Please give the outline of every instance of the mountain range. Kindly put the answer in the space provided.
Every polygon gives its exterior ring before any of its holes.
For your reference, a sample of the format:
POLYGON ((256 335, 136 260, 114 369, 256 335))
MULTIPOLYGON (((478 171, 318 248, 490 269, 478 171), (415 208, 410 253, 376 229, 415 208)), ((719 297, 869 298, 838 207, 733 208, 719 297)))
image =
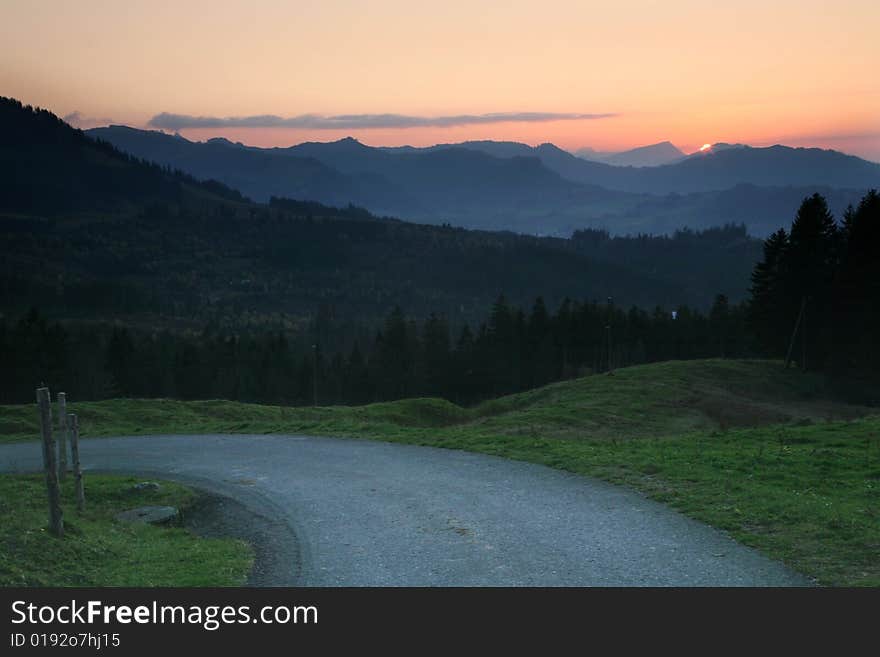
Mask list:
MULTIPOLYGON (((570 239, 478 231, 449 226, 425 225, 376 216, 360 208, 333 208, 314 202, 276 198, 267 203, 253 202, 225 185, 135 157, 74 129, 49 112, 0 97, 0 281, 0 315, 17 316, 36 306, 53 317, 94 320, 107 317, 147 326, 185 328, 210 324, 249 328, 303 325, 320 310, 340 321, 376 322, 397 305, 416 315, 441 312, 453 322, 478 319, 501 292, 513 303, 527 307, 540 295, 553 308, 565 298, 604 299, 610 295, 623 307, 686 304, 706 309, 719 292, 734 301, 745 297, 749 271, 761 252, 761 243, 736 226, 668 237, 613 238, 603 231, 579 232, 570 239)), ((409 160, 417 170, 430 165, 456 182, 492 171, 503 181, 516 173, 524 186, 536 174, 550 190, 580 189, 531 158, 505 159, 463 149, 442 150, 436 153, 415 153, 409 160), (472 168, 456 174, 458 165, 472 168)), ((307 156, 274 153, 215 140, 201 145, 162 134, 159 143, 232 169, 264 162, 264 171, 318 172, 347 182, 360 179, 307 156)), ((399 165, 398 156, 355 145, 368 158, 389 158, 386 173, 399 165)), ((344 154, 351 144, 344 142, 334 146, 344 154)))
POLYGON ((722 144, 670 164, 647 167, 619 166, 582 159, 549 143, 534 147, 516 142, 474 141, 425 147, 370 147, 350 137, 332 142, 308 142, 289 147, 257 148, 219 138, 197 143, 176 135, 115 125, 86 131, 90 135, 133 155, 184 171, 196 177, 215 179, 260 202, 282 196, 336 205, 356 204, 377 213, 425 222, 491 230, 509 230, 526 234, 567 236, 582 228, 603 228, 614 234, 665 233, 684 227, 699 229, 730 223, 744 223, 753 235, 764 236, 786 223, 802 198, 818 191, 826 195, 831 209, 839 214, 869 188, 880 187, 880 165, 835 151, 777 146, 762 148, 722 144))

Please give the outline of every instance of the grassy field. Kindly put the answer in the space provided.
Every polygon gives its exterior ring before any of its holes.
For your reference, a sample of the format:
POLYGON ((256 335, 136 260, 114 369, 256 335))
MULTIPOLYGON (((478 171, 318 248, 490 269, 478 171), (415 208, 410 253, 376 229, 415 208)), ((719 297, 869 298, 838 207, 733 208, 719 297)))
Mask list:
POLYGON ((46 532, 47 518, 46 488, 43 475, 0 475, 0 586, 231 586, 244 584, 253 559, 250 547, 238 540, 199 538, 180 526, 163 527, 116 522, 113 517, 120 511, 148 504, 177 506, 185 514, 197 496, 190 488, 162 481, 160 491, 133 492, 130 487, 139 480, 135 478, 87 474, 87 508, 81 513, 76 511, 72 482, 65 482, 63 497, 65 537, 61 540, 52 537, 46 532))
MULTIPOLYGON (((870 409, 835 401, 819 377, 782 368, 777 362, 709 360, 661 363, 618 370, 613 376, 596 375, 494 400, 468 410, 438 399, 416 399, 358 407, 298 408, 251 405, 220 401, 121 400, 74 404, 85 436, 128 435, 159 433, 302 433, 362 437, 474 451, 530 461, 627 485, 721 529, 827 585, 880 585, 880 419, 870 409)), ((34 406, 0 406, 0 441, 33 440, 38 433, 34 406)))

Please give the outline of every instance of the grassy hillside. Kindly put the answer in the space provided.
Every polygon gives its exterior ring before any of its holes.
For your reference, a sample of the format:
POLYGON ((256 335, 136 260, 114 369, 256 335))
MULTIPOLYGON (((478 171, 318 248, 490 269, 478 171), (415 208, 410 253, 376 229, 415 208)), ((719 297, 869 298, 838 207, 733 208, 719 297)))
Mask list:
MULTIPOLYGON (((217 401, 119 400, 71 405, 80 416, 84 436, 123 435, 178 432, 304 433, 365 437, 474 451, 534 462, 629 485, 696 518, 723 529, 742 542, 756 547, 826 584, 880 585, 880 420, 869 409, 831 400, 821 378, 782 368, 777 362, 712 360, 662 363, 618 370, 612 376, 598 375, 561 383, 465 409, 439 399, 417 399, 352 408, 284 408, 217 401)), ((0 406, 0 441, 18 441, 36 438, 36 412, 32 406, 0 406)))
MULTIPOLYGON (((306 432, 331 435, 376 436, 388 440, 418 436, 502 434, 585 440, 672 436, 693 431, 711 431, 802 420, 830 420, 849 419, 867 414, 869 409, 830 400, 822 377, 785 369, 775 361, 732 361, 716 359, 697 361, 673 361, 619 369, 612 375, 592 375, 489 401, 473 408, 463 408, 441 399, 411 399, 353 407, 290 407, 249 404, 219 400, 193 401, 119 399, 70 405, 79 416, 83 436, 90 437, 163 433, 265 433, 306 432)), ((0 406, 0 443, 34 439, 38 435, 37 414, 29 405, 0 406)))

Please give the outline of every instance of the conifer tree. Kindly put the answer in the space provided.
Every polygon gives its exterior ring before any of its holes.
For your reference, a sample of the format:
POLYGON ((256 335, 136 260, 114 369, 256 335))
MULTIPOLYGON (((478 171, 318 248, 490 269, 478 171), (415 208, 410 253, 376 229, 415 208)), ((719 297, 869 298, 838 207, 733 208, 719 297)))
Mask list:
POLYGON ((751 297, 748 308, 748 314, 759 348, 767 355, 779 356, 784 352, 785 316, 783 312, 783 266, 789 242, 785 229, 781 228, 764 241, 763 258, 755 267, 751 277, 751 297))

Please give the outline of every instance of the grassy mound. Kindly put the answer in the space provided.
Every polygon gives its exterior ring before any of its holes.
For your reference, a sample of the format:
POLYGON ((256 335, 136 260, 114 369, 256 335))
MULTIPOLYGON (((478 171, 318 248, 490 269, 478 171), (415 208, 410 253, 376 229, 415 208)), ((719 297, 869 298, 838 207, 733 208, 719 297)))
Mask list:
MULTIPOLYGON (((195 401, 120 399, 69 404, 70 411, 78 414, 83 437, 170 433, 285 433, 298 432, 391 438, 398 433, 410 435, 412 430, 472 426, 476 431, 573 439, 653 437, 810 419, 849 419, 866 414, 869 409, 829 400, 820 377, 782 368, 779 362, 706 360, 666 362, 620 369, 612 375, 594 375, 496 399, 467 410, 441 399, 410 399, 352 407, 282 407, 215 400, 195 401)), ((32 440, 38 436, 38 417, 33 405, 0 406, 0 442, 32 440)))
POLYGON ((597 375, 560 383, 484 403, 475 410, 481 418, 477 422, 487 429, 560 438, 630 438, 672 436, 695 431, 710 431, 804 420, 850 419, 867 414, 869 409, 831 400, 821 376, 783 369, 781 363, 773 361, 739 361, 714 359, 695 361, 673 361, 619 369, 611 375, 597 375))
POLYGON ((231 586, 244 584, 253 559, 250 547, 239 540, 199 538, 183 528, 132 524, 115 521, 114 516, 121 511, 143 505, 172 505, 186 512, 197 496, 192 490, 172 482, 162 482, 159 491, 132 491, 131 486, 140 480, 134 478, 87 474, 87 506, 82 513, 76 512, 72 482, 68 480, 63 490, 65 537, 56 540, 46 532, 47 510, 45 481, 42 475, 0 475, 0 586, 231 586))

